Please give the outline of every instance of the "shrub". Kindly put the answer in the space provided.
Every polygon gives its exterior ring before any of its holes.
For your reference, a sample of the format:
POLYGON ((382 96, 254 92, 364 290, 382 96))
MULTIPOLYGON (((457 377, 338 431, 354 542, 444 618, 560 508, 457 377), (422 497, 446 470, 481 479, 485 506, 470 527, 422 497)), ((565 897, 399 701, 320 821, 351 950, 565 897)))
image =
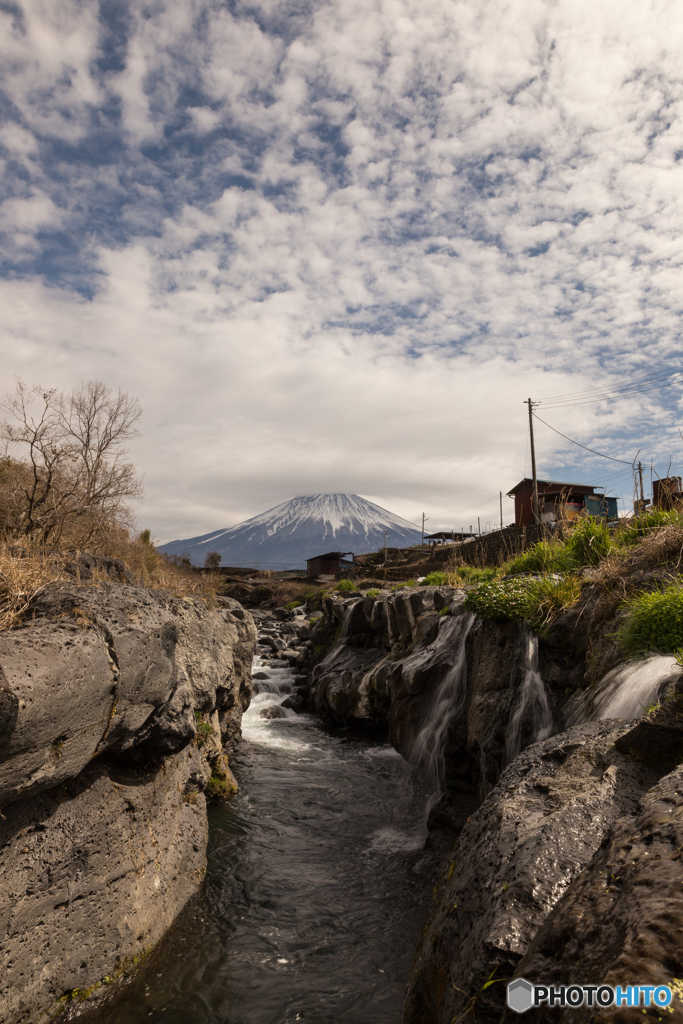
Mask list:
POLYGON ((683 584, 677 581, 664 589, 648 593, 643 593, 626 602, 624 606, 627 610, 627 617, 618 632, 618 637, 625 652, 633 657, 652 652, 667 653, 676 651, 683 646, 683 584))
POLYGON ((232 790, 226 778, 214 772, 208 782, 205 789, 205 794, 208 799, 224 799, 231 795, 232 790))
POLYGON ((195 746, 202 747, 208 742, 212 735, 213 730, 210 722, 206 721, 202 713, 195 710, 195 719, 197 730, 195 737, 195 746))
POLYGON ((354 583, 349 579, 343 579, 336 585, 335 590, 339 592, 345 592, 352 591, 356 589, 354 583))
POLYGON ((468 592, 464 602, 464 607, 484 620, 524 619, 527 614, 529 580, 520 579, 504 581, 500 580, 481 583, 475 586, 468 592))
POLYGON ((546 575, 538 579, 513 579, 484 582, 472 588, 465 598, 464 607, 484 620, 526 619, 538 633, 545 630, 559 613, 577 602, 581 591, 580 581, 574 576, 557 577, 546 575))

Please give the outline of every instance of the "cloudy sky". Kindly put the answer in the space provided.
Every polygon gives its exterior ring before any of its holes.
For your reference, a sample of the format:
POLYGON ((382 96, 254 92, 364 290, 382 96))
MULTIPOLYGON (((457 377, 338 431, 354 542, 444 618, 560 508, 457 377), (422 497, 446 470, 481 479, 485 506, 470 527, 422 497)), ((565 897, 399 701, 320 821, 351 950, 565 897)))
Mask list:
MULTIPOLYGON (((84 379, 99 378, 141 399, 143 431, 131 450, 147 484, 138 520, 164 542, 230 525, 294 495, 352 490, 416 522, 425 511, 433 528, 496 520, 499 496, 530 470, 525 401, 578 393, 682 367, 679 333, 683 294, 683 10, 675 0, 52 0, 0 0, 3 89, 0 320, 4 392, 16 374, 28 383, 69 388, 84 379)), ((538 415, 572 439, 627 463, 639 451, 647 472, 683 471, 681 387, 675 385, 612 401, 539 406, 538 415)), ((539 476, 599 483, 632 501, 630 466, 597 458, 537 423, 539 476)))

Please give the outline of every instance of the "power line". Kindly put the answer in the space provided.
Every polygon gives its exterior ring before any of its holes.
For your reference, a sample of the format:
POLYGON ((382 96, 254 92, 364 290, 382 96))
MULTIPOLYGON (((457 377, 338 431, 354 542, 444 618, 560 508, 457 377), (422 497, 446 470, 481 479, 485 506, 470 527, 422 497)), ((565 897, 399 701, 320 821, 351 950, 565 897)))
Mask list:
POLYGON ((659 384, 652 380, 639 385, 605 390, 596 397, 588 397, 575 401, 551 400, 549 399, 534 404, 543 405, 549 408, 565 408, 613 400, 631 395, 641 394, 671 386, 683 384, 683 376, 679 370, 674 374, 669 374, 665 377, 658 378, 659 384))
POLYGON ((591 389, 574 393, 570 393, 558 396, 553 396, 543 401, 543 404, 556 401, 563 401, 571 399, 577 399, 589 397, 600 393, 620 391, 626 389, 636 386, 641 386, 648 382, 665 379, 675 376, 682 371, 659 371, 642 377, 627 379, 617 382, 613 385, 591 389))
POLYGON ((585 446, 564 434, 543 420, 534 412, 533 416, 556 433, 572 443, 590 452, 606 459, 633 467, 633 463, 618 459, 598 452, 585 446))
POLYGON ((494 500, 499 496, 496 494, 491 497, 469 506, 459 509, 436 513, 430 512, 426 518, 434 518, 439 516, 456 514, 460 512, 469 511, 472 509, 477 508, 494 500))

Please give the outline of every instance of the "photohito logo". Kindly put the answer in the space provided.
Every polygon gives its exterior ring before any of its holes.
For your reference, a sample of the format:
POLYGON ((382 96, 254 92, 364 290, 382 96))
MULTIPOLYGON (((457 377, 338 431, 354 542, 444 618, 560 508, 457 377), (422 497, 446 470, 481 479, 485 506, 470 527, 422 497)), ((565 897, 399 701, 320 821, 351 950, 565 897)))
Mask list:
POLYGON ((544 1006, 577 1008, 589 1006, 609 1007, 613 1005, 631 1007, 668 1007, 672 1000, 672 991, 669 986, 633 985, 624 986, 592 985, 547 986, 543 985, 533 985, 525 979, 519 978, 509 983, 507 989, 507 1005, 513 1012, 522 1013, 533 1007, 544 1006))

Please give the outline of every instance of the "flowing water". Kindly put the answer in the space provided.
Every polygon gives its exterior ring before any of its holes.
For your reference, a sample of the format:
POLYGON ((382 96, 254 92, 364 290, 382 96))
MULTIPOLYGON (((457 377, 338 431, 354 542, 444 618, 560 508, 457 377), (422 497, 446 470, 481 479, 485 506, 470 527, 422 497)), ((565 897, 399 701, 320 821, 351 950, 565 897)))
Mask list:
POLYGON ((456 634, 458 645, 455 661, 441 682, 429 707, 411 750, 411 760, 425 769, 428 795, 424 814, 427 821, 431 809, 446 792, 445 768, 445 753, 450 725, 464 709, 466 697, 466 641, 476 616, 469 612, 459 618, 460 631, 456 634))
POLYGON ((539 671, 538 652, 538 637, 526 628, 524 639, 524 647, 523 678, 518 701, 509 723, 506 740, 505 759, 506 763, 510 763, 528 743, 538 742, 547 739, 551 734, 553 727, 553 719, 544 683, 539 671))
POLYGON ((408 765, 387 743, 330 732, 318 719, 278 708, 292 684, 292 671, 256 662, 253 671, 265 672, 243 721, 243 743, 232 765, 241 788, 232 801, 209 808, 211 832, 206 883, 200 898, 190 906, 150 963, 112 1008, 97 1015, 97 1024, 140 1024, 149 1020, 176 1024, 399 1024, 409 970, 430 899, 433 864, 424 849, 422 772, 408 765), (288 717, 264 718, 260 713, 275 708, 288 717))
POLYGON ((568 703, 564 715, 567 725, 579 724, 587 721, 614 718, 635 718, 644 716, 648 707, 658 700, 670 684, 681 678, 682 670, 676 664, 673 655, 655 655, 624 664, 610 671, 594 688, 578 692, 568 703))

